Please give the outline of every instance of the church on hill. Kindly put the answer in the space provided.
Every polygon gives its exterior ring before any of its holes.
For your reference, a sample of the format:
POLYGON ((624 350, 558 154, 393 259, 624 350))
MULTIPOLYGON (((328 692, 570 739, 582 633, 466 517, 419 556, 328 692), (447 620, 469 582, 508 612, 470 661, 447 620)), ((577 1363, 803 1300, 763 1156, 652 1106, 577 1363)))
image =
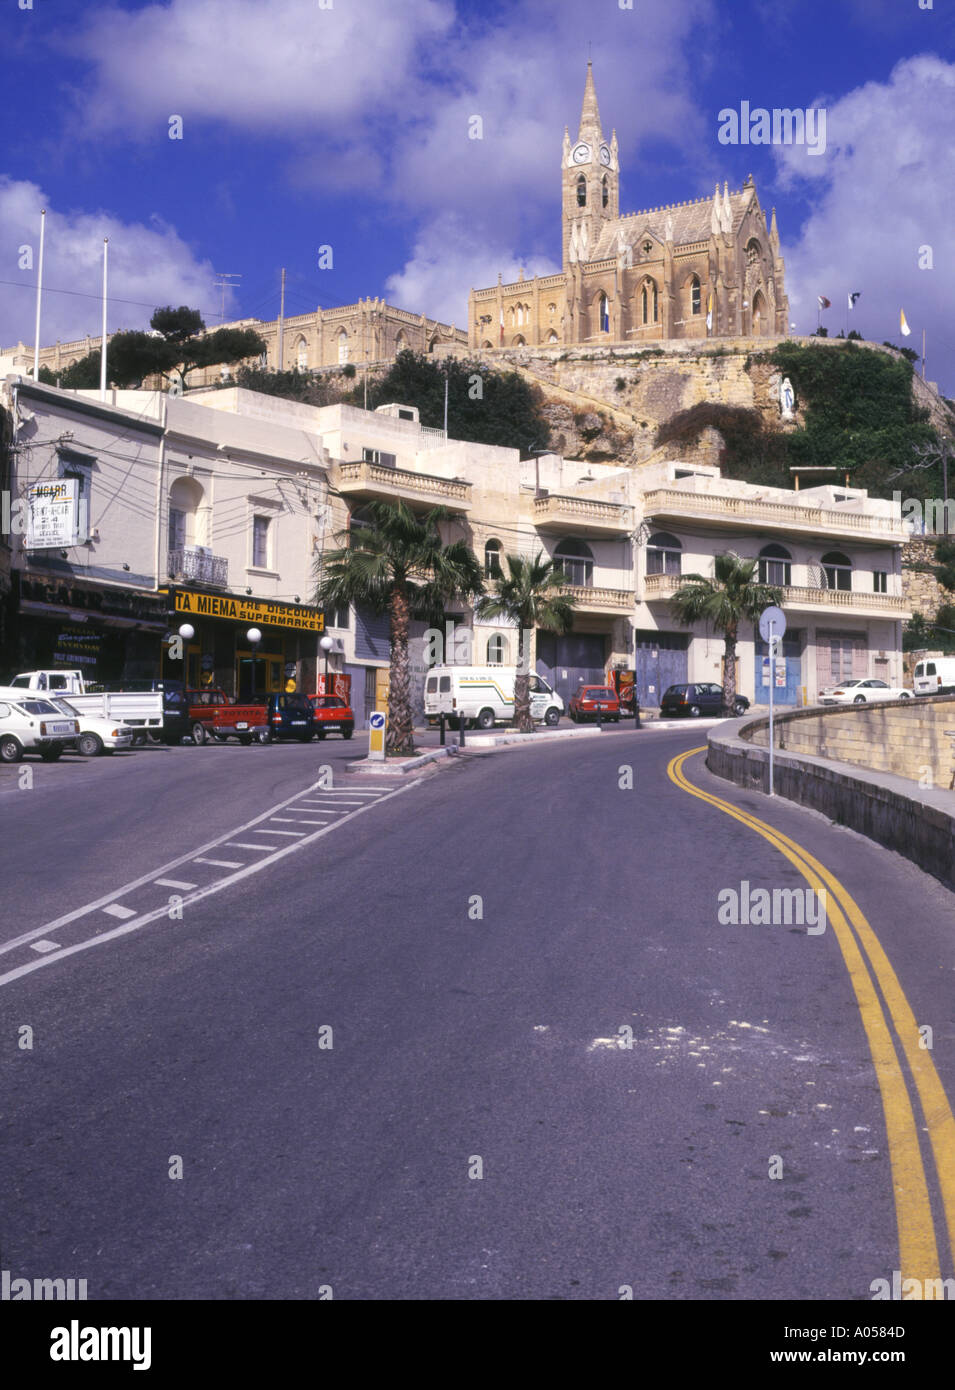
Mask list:
POLYGON ((606 343, 644 345, 670 339, 782 335, 788 331, 789 312, 775 211, 768 225, 751 175, 739 191, 717 186, 713 196, 622 215, 619 210, 619 166, 616 130, 608 144, 603 134, 592 69, 588 62, 582 113, 575 142, 565 127, 562 156, 562 273, 528 279, 470 291, 468 342, 472 348, 606 343))

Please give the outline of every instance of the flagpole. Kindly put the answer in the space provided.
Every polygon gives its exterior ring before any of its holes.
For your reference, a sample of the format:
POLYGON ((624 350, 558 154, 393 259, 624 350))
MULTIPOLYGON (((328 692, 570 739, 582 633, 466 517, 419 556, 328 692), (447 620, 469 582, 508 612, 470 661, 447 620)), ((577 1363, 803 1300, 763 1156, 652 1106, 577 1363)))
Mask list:
POLYGON ((922 335, 922 374, 923 382, 925 379, 925 368, 926 346, 926 331, 923 326, 922 335))
POLYGON ((41 209, 41 221, 38 268, 36 308, 34 362, 33 380, 38 381, 39 363, 41 307, 44 245, 45 217, 45 209, 41 209))
POLYGON ((100 397, 103 402, 106 398, 107 374, 107 285, 108 263, 108 238, 104 238, 103 275, 102 341, 101 348, 100 381, 100 397))

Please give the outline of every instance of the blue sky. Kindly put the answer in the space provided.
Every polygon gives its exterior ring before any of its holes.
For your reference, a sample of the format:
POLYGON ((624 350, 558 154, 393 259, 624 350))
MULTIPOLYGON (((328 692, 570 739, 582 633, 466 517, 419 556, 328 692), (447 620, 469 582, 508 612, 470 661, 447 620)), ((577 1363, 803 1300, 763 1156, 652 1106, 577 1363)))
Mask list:
POLYGON ((288 268, 287 314, 378 296, 464 326, 469 287, 559 268, 560 152, 564 124, 575 133, 590 50, 605 131, 615 126, 620 143, 622 212, 702 196, 726 178, 736 188, 752 172, 764 208, 776 205, 796 330, 815 327, 817 293, 834 302, 824 321, 837 333, 848 290, 863 291, 852 324, 873 338, 899 341, 898 314, 904 305, 915 347, 928 332, 928 376, 955 396, 955 18, 951 1, 887 0, 673 0, 668 4, 621 0, 317 0, 32 0, 5 0, 0 23, 7 111, 18 113, 0 156, 0 346, 32 341, 35 273, 19 248, 37 244, 40 206, 48 208, 43 342, 97 333, 102 237, 110 236, 111 328, 142 326, 158 302, 197 304, 212 324, 221 310, 215 272, 240 273, 239 290, 226 295, 226 317, 277 315, 280 267, 288 268), (718 142, 719 111, 751 107, 826 107, 828 148, 818 157, 799 147, 726 146, 718 142), (481 115, 485 138, 468 140, 468 120, 481 115), (318 269, 319 246, 332 246, 334 268, 318 269), (183 117, 183 139, 167 138, 173 115, 183 117))

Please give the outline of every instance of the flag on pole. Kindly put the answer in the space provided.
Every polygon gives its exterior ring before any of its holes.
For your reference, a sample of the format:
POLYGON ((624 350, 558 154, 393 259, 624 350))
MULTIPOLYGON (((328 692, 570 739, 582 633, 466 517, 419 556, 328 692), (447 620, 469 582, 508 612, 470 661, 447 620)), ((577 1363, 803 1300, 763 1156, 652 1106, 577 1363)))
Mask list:
POLYGON ((714 301, 713 292, 711 291, 709 295, 706 320, 706 325, 707 331, 712 331, 713 319, 713 305, 714 301))
POLYGON ((848 309, 851 311, 854 307, 856 302, 861 295, 861 292, 850 292, 848 295, 848 309))
POLYGON ((900 309, 900 331, 904 336, 908 336, 911 334, 911 330, 908 324, 904 313, 904 309, 900 309))
POLYGON ((818 295, 818 303, 820 310, 828 309, 831 305, 831 301, 826 297, 822 295, 818 295))

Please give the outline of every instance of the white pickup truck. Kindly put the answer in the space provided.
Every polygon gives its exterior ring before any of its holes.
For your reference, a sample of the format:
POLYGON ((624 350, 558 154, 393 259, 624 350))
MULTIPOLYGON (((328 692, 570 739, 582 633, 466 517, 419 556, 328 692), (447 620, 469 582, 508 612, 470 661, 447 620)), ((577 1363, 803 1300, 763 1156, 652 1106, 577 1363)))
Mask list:
POLYGON ((161 692, 92 693, 87 691, 82 672, 77 670, 41 670, 17 674, 10 683, 10 687, 66 698, 78 713, 131 727, 134 735, 163 734, 163 696, 161 692))

